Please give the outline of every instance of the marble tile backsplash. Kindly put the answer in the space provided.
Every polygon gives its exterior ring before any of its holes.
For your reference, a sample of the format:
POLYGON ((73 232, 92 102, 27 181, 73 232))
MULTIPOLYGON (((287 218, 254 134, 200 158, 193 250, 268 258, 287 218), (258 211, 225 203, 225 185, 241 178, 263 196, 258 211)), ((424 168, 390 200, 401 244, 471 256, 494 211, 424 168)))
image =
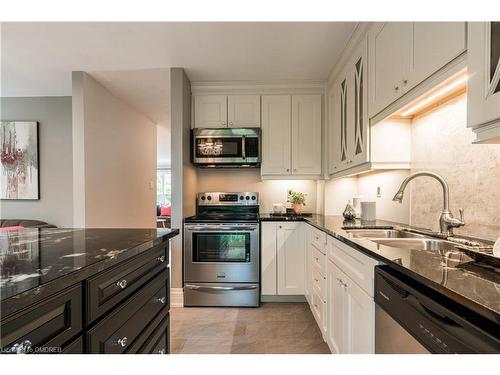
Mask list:
MULTIPOLYGON (((466 97, 463 95, 414 119, 412 123, 412 172, 428 170, 441 174, 449 184, 450 192, 450 208, 455 216, 459 216, 459 208, 463 208, 466 226, 454 230, 456 234, 468 235, 493 240, 500 236, 500 144, 473 144, 474 134, 466 125, 466 97)), ((438 182, 429 178, 417 178, 411 182, 410 224, 437 230, 439 215, 443 205, 442 188, 438 182)))

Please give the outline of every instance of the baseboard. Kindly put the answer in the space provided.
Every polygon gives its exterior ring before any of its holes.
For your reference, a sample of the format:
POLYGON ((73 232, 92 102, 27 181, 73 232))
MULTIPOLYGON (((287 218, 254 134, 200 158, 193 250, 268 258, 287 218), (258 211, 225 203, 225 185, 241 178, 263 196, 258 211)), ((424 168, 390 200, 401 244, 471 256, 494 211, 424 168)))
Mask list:
POLYGON ((170 306, 173 307, 183 307, 183 288, 171 288, 170 291, 170 306))
POLYGON ((261 302, 307 302, 307 301, 304 295, 261 295, 261 302))

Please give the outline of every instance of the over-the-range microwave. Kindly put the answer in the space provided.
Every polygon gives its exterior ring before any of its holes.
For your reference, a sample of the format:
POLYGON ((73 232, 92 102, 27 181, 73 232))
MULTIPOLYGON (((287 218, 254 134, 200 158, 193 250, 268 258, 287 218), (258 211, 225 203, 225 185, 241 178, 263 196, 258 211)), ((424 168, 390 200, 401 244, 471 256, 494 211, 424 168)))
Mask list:
POLYGON ((192 163, 200 167, 260 167, 260 128, 219 128, 205 129, 197 128, 192 130, 192 163))

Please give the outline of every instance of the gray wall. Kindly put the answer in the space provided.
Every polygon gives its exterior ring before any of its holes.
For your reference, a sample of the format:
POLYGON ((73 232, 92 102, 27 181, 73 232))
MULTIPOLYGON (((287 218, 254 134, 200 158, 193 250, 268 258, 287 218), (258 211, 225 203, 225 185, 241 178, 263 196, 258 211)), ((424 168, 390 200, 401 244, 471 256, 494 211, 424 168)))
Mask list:
POLYGON ((172 181, 172 228, 177 228, 181 229, 181 234, 173 238, 171 242, 171 252, 172 256, 171 267, 171 284, 173 288, 182 288, 182 226, 183 218, 193 215, 195 210, 195 196, 197 184, 197 171, 190 161, 191 93, 190 82, 182 68, 172 68, 170 72, 171 114, 171 159, 172 181))
POLYGON ((0 201, 0 217, 4 219, 38 219, 62 227, 69 227, 73 226, 72 153, 72 104, 71 97, 5 97, 0 99, 1 110, 0 114, 2 120, 31 120, 39 122, 39 164, 40 186, 40 201, 12 201, 4 200, 0 201))

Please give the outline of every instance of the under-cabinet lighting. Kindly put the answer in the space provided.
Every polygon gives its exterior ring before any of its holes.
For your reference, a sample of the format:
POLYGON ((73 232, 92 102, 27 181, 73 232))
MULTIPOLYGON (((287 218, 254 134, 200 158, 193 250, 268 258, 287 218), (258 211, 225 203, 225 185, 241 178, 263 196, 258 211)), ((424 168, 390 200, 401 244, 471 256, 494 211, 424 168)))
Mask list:
POLYGON ((406 117, 411 115, 426 107, 437 100, 442 98, 456 90, 466 83, 467 79, 467 74, 458 76, 455 80, 450 82, 435 92, 419 101, 401 113, 401 116, 406 117))

